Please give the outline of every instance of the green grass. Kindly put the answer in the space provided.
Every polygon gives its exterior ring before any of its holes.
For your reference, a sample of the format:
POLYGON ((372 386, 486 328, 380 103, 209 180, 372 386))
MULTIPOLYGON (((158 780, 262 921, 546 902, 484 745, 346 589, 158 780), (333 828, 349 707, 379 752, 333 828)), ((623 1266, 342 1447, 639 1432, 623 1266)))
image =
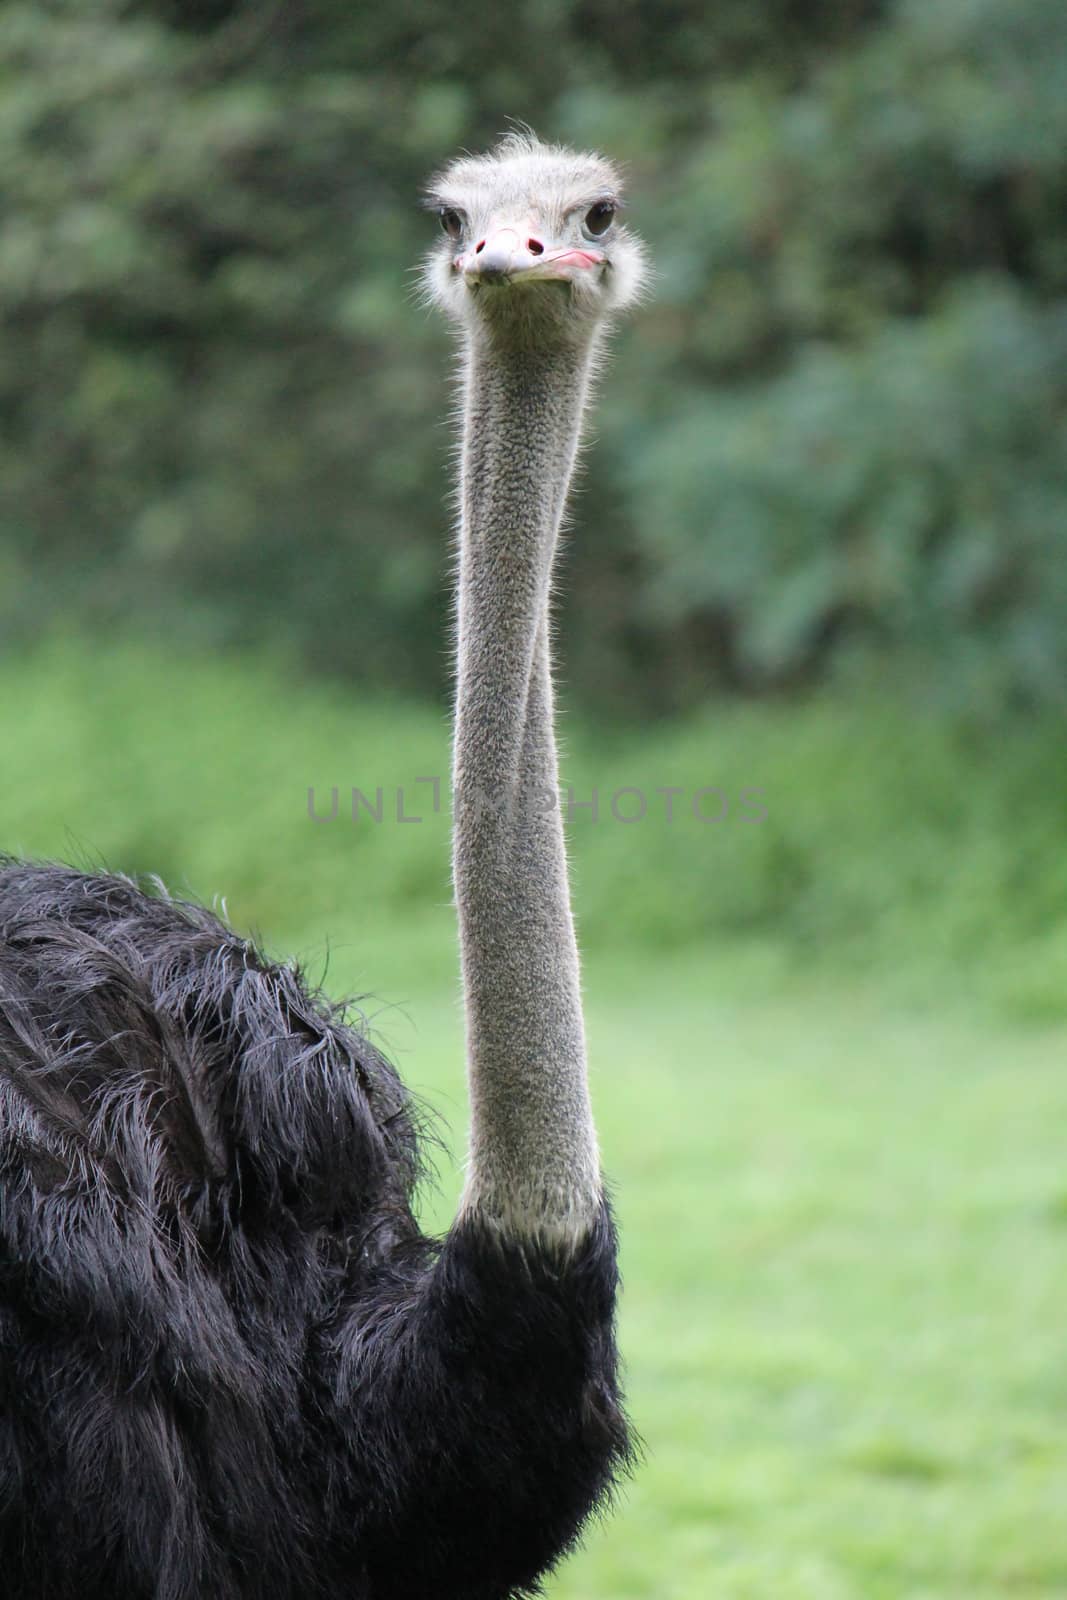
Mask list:
MULTIPOLYGON (((1067 1174, 1062 1137, 1067 1115, 1067 1027, 979 1026, 965 1014, 920 1015, 805 982, 779 999, 744 992, 705 955, 654 963, 612 955, 589 962, 589 1017, 595 1093, 606 1164, 617 1188, 625 1283, 622 1334, 632 1409, 647 1455, 616 1514, 563 1570, 549 1592, 559 1600, 991 1600, 994 1595, 1060 1600, 1067 1591, 1067 1363, 1067 1174)), ((457 1130, 463 1117, 458 1016, 451 995, 427 994, 381 1024, 408 1077, 457 1130)), ((450 1166, 427 1210, 430 1223, 447 1220, 459 1180, 450 1166)))
POLYGON ((687 962, 679 970, 593 974, 591 1034, 607 1165, 618 1182, 627 1289, 623 1327, 634 1413, 648 1441, 649 1459, 626 1500, 623 1516, 564 1577, 561 1598, 775 1600, 1060 1597, 1067 1591, 1067 1449, 1065 1166, 1062 1133, 1067 1106, 1067 1030, 985 1031, 964 1018, 900 1015, 834 990, 799 992, 782 1001, 715 1000, 714 970, 687 962))
MULTIPOLYGON (((594 733, 565 719, 564 778, 580 805, 598 793, 600 815, 578 809, 570 832, 580 927, 586 949, 641 948, 658 955, 706 943, 780 982, 794 973, 827 972, 941 1006, 947 988, 971 1005, 1023 1019, 1067 1018, 1067 743, 1054 720, 987 729, 860 699, 809 706, 710 708, 705 717, 641 732, 594 733), (696 791, 714 787, 724 795, 729 815, 718 824, 693 817, 696 791), (633 808, 635 788, 646 798, 647 816, 630 825, 613 819, 610 803, 633 808), (759 790, 765 820, 746 822, 745 790, 759 790), (679 788, 673 822, 666 819, 665 787, 679 788)), ((75 640, 0 661, 0 728, 7 780, 0 818, 7 847, 149 870, 205 899, 224 893, 235 921, 315 956, 327 939, 366 933, 366 986, 389 993, 413 971, 439 977, 451 970, 447 815, 430 815, 424 775, 448 776, 448 726, 444 713, 382 700, 356 705, 344 691, 288 677, 278 665, 239 657, 220 663, 121 640, 96 649, 75 640), (351 787, 382 792, 383 822, 350 821, 351 787), (338 821, 315 823, 307 816, 310 786, 320 815, 329 815, 332 787, 339 790, 338 821), (398 789, 407 815, 424 815, 421 823, 396 822, 398 789)), ((702 804, 713 814, 723 802, 709 795, 702 804)))
MULTIPOLYGON (((580 823, 574 839, 596 1101, 607 1167, 616 1185, 626 1278, 622 1331, 632 1409, 647 1455, 617 1512, 549 1586, 555 1600, 1062 1600, 1067 1591, 1067 1362, 1067 1196, 1063 741, 1040 727, 997 737, 859 707, 739 711, 647 737, 568 735, 577 785, 763 785, 769 821, 748 829, 580 823)), ((372 1022, 413 1086, 463 1138, 462 1058, 443 815, 416 825, 314 824, 306 818, 306 786, 397 784, 445 768, 445 719, 401 705, 360 706, 247 661, 213 667, 120 643, 107 655, 71 645, 0 664, 0 724, 9 756, 0 837, 9 847, 150 868, 204 896, 225 892, 237 923, 258 925, 274 948, 301 953, 336 992, 369 991, 372 1022)), ((460 1181, 452 1160, 422 1203, 430 1225, 446 1222, 460 1181)))

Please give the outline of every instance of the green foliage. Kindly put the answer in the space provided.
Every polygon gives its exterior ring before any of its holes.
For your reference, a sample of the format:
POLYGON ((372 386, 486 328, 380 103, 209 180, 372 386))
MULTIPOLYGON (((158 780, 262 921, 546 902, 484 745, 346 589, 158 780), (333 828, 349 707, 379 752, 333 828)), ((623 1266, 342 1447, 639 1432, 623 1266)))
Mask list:
POLYGON ((1002 284, 988 281, 948 295, 935 317, 888 320, 862 344, 809 343, 781 375, 759 386, 692 394, 666 429, 654 430, 632 469, 634 503, 657 569, 640 602, 666 625, 726 606, 736 633, 737 664, 758 681, 804 671, 833 646, 881 652, 907 646, 912 661, 934 672, 949 652, 957 686, 989 713, 1012 692, 1062 703, 1067 682, 1067 428, 1049 422, 1063 413, 1063 374, 1067 369, 1067 310, 1034 308, 1002 284))
POLYGON ((0 37, 0 308, 6 325, 0 370, 0 622, 33 634, 58 613, 103 626, 134 613, 202 644, 276 640, 318 668, 404 686, 440 686, 446 660, 444 338, 408 292, 430 226, 412 203, 426 174, 460 144, 483 145, 514 115, 552 136, 602 145, 630 165, 634 222, 651 242, 659 284, 609 371, 570 557, 571 675, 586 697, 624 712, 696 702, 714 684, 752 689, 871 669, 937 676, 941 693, 990 706, 1063 699, 1067 535, 1067 13, 1057 0, 774 0, 766 5, 531 0, 520 8, 237 4, 230 0, 8 4, 0 37))
POLYGON ((823 668, 829 658, 905 656, 989 707, 1011 696, 1063 701, 1067 607, 1067 236, 1063 224, 1067 139, 1067 13, 1047 0, 902 5, 787 92, 778 79, 754 78, 728 86, 709 137, 692 145, 659 232, 682 245, 666 257, 661 298, 677 305, 675 339, 660 344, 644 376, 674 381, 678 398, 629 444, 627 481, 653 571, 641 601, 660 621, 725 629, 742 680, 773 681, 823 668))

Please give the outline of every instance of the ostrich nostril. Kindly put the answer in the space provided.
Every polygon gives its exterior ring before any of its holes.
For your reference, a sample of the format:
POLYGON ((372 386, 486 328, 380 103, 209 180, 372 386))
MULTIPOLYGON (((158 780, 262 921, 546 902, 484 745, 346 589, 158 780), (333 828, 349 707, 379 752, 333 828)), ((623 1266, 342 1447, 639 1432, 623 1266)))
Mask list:
POLYGON ((475 253, 480 253, 484 249, 485 243, 485 238, 476 245, 475 249, 475 253))
POLYGON ((544 252, 544 244, 537 239, 532 237, 527 240, 527 248, 531 254, 538 256, 544 252))

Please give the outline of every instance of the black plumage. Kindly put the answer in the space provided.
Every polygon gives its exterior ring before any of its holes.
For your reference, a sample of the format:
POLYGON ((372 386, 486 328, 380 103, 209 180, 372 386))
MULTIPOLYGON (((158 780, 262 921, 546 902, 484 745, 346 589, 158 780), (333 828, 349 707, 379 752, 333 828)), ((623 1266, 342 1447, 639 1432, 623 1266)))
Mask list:
POLYGON ((418 1171, 417 1117, 394 1071, 364 1036, 287 966, 272 964, 208 912, 117 876, 0 860, 0 1585, 15 1600, 492 1600, 535 1591, 539 1577, 570 1544, 628 1456, 613 1337, 616 1250, 608 1209, 575 1252, 505 1242, 479 1224, 458 1222, 442 1242, 421 1235, 410 1208, 418 1171))

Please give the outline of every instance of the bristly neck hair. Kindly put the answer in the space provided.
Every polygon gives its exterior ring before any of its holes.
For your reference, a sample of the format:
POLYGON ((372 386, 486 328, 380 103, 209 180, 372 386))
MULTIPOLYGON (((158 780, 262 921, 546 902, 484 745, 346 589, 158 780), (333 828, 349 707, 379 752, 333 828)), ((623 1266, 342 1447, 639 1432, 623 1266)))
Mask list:
POLYGON ((512 1234, 579 1236, 596 1214, 600 1193, 599 1162, 588 1092, 578 961, 559 801, 550 658, 549 601, 561 520, 578 446, 595 340, 563 340, 534 354, 473 333, 469 338, 464 396, 458 615, 458 672, 454 762, 454 871, 463 964, 472 1124, 469 1174, 463 1204, 512 1234))
POLYGON ((458 323, 464 343, 459 497, 458 644, 454 763, 454 874, 463 972, 471 1114, 470 1160, 461 1212, 515 1239, 574 1244, 588 1231, 602 1203, 599 1158, 590 1105, 578 959, 558 790, 549 616, 554 565, 590 387, 606 329, 615 314, 642 293, 643 247, 619 222, 619 175, 601 158, 540 144, 527 134, 512 134, 486 157, 463 157, 438 176, 430 193, 446 234, 426 265, 427 294, 458 323))

